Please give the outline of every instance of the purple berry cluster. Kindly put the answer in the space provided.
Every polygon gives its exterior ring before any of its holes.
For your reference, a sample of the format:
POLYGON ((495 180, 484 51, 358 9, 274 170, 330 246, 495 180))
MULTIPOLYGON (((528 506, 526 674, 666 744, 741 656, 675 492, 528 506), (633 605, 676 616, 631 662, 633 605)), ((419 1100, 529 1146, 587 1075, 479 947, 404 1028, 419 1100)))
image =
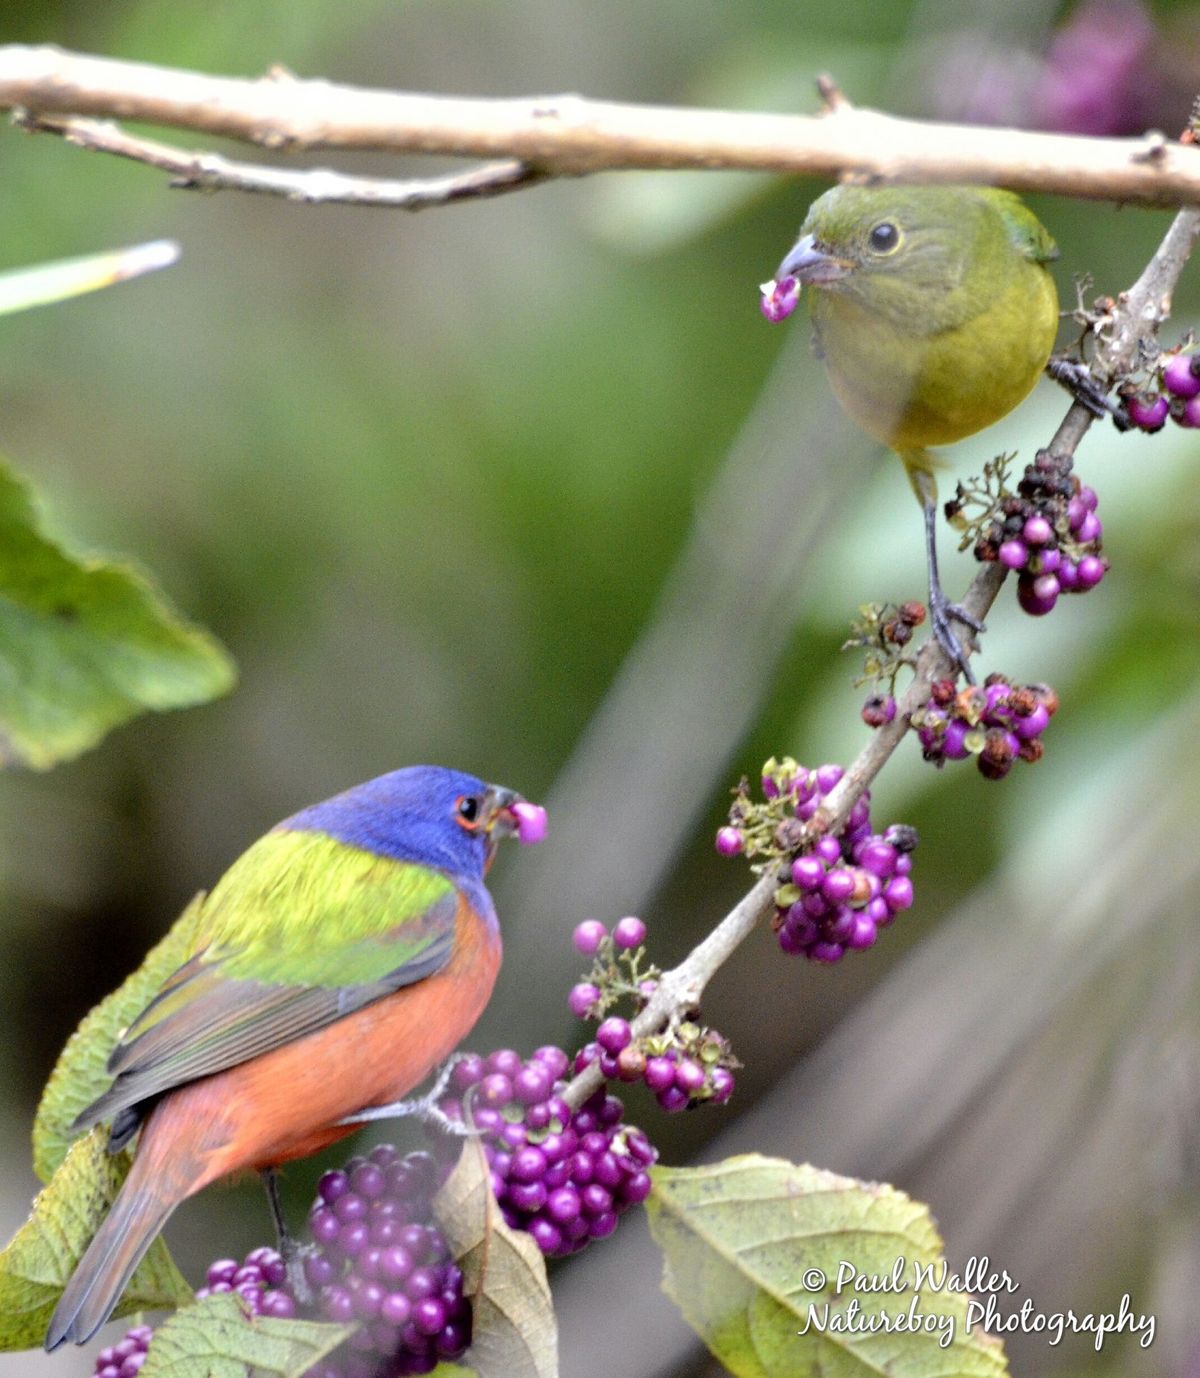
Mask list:
POLYGON ((772 323, 777 323, 785 319, 794 312, 799 302, 801 289, 797 279, 791 275, 776 279, 769 280, 760 285, 760 309, 764 317, 772 323))
POLYGON ((1127 415, 1134 426, 1148 432, 1157 432, 1164 427, 1168 418, 1187 428, 1200 428, 1200 354, 1175 353, 1169 356, 1158 372, 1161 389, 1126 390, 1122 397, 1127 415))
POLYGON ((990 779, 1003 779, 1018 759, 1035 763, 1045 751, 1041 735, 1058 706, 1058 695, 1048 685, 1014 686, 995 673, 982 684, 957 690, 952 680, 934 682, 928 702, 911 716, 926 758, 940 765, 947 760, 959 760, 974 756, 981 774, 990 779))
MULTIPOLYGON (((241 1297, 250 1315, 290 1319, 304 1314, 339 1323, 358 1323, 358 1328, 334 1354, 307 1371, 306 1378, 397 1378, 430 1372, 440 1361, 460 1358, 471 1341, 471 1309, 463 1293, 463 1279, 439 1231, 429 1223, 431 1200, 444 1174, 431 1154, 418 1152, 403 1156, 391 1145, 380 1144, 365 1157, 352 1157, 343 1168, 324 1173, 308 1220, 312 1244, 303 1255, 304 1279, 312 1294, 302 1306, 289 1283, 285 1262, 277 1250, 264 1246, 251 1251, 242 1263, 226 1258, 212 1263, 196 1299, 229 1292, 241 1297)), ((144 1362, 154 1330, 141 1325, 97 1356, 95 1378, 133 1378, 144 1362)))
MULTIPOLYGON (((1097 496, 1094 490, 1082 484, 1071 471, 1071 458, 1042 450, 1026 469, 1016 492, 1000 499, 998 514, 975 543, 975 554, 982 562, 996 561, 1018 574, 1017 594, 1020 605, 1029 615, 1042 616, 1052 611, 1061 593, 1084 593, 1102 582, 1109 565, 1101 553, 1102 523, 1096 514, 1097 496)), ((957 498, 947 505, 947 514, 953 516, 960 506, 957 498)))
POLYGON ((574 1113, 562 1096, 569 1060, 564 1050, 548 1045, 525 1061, 513 1050, 501 1049, 485 1057, 467 1053, 453 1070, 449 1095, 439 1103, 443 1112, 455 1120, 469 1116, 481 1140, 491 1171, 493 1188, 508 1225, 527 1231, 545 1255, 569 1255, 616 1230, 619 1215, 648 1196, 651 1186, 648 1169, 658 1155, 643 1132, 622 1123, 624 1105, 601 1089, 574 1113))
POLYGON ((117 1344, 102 1349, 97 1356, 94 1370, 95 1378, 133 1378, 140 1370, 146 1360, 149 1345, 154 1333, 152 1326, 140 1325, 129 1330, 117 1344))
POLYGON ((791 883, 776 891, 775 930, 782 951, 824 963, 838 962, 848 951, 869 948, 877 941, 878 931, 914 902, 911 871, 916 832, 902 825, 891 826, 883 835, 871 833, 865 795, 856 805, 841 836, 826 835, 818 840, 812 850, 796 858, 791 865, 791 883))
POLYGON ((634 1039, 631 1025, 623 1018, 612 1016, 600 1023, 594 1040, 585 1045, 575 1057, 576 1073, 595 1062, 606 1079, 631 1083, 643 1081, 664 1111, 671 1114, 704 1103, 723 1104, 732 1096, 735 1086, 734 1068, 738 1065, 726 1040, 715 1031, 686 1020, 665 1033, 634 1039))
POLYGON ((831 763, 811 770, 788 758, 780 763, 773 758, 763 767, 762 786, 767 805, 751 804, 744 784, 732 809, 730 825, 718 832, 718 851, 731 855, 736 849, 781 860, 790 855, 790 880, 776 890, 774 927, 782 951, 828 964, 839 960, 849 951, 873 946, 879 930, 912 904, 911 855, 917 841, 915 830, 896 824, 881 834, 872 831, 867 791, 856 801, 840 834, 827 834, 810 843, 803 825, 812 822, 827 796, 844 776, 843 767, 831 763))
POLYGON ((382 1144, 322 1176, 309 1217, 309 1230, 315 1247, 304 1256, 304 1277, 315 1296, 315 1309, 322 1319, 340 1323, 357 1322, 361 1325, 334 1357, 310 1370, 307 1378, 377 1378, 430 1372, 439 1361, 459 1358, 471 1342, 471 1310, 462 1290, 463 1279, 439 1230, 430 1223, 432 1199, 444 1175, 432 1154, 419 1152, 401 1156, 391 1144, 382 1144))
MULTIPOLYGON (((660 1107, 670 1114, 706 1102, 722 1104, 734 1093, 734 1069, 738 1064, 723 1036, 690 1020, 679 1023, 666 1032, 635 1039, 630 1021, 615 1014, 602 1019, 593 1039, 577 1053, 573 1069, 578 1073, 594 1062, 607 1081, 644 1082, 655 1095, 660 1107)), ((658 970, 641 966, 647 926, 637 917, 621 918, 610 933, 600 921, 589 918, 575 928, 572 941, 578 953, 595 959, 590 976, 573 987, 568 998, 569 1009, 580 1019, 598 1018, 625 997, 639 1009, 655 994, 658 970)))

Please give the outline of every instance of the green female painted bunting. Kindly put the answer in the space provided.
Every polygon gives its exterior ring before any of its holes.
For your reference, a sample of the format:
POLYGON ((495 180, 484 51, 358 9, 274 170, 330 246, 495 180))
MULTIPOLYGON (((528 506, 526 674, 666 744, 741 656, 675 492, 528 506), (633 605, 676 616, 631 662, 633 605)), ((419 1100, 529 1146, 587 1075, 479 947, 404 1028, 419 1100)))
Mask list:
POLYGON ((839 402, 860 427, 898 453, 925 513, 931 623, 941 645, 971 679, 965 652, 949 622, 954 618, 978 632, 982 625, 943 595, 938 578, 935 531, 937 491, 931 448, 950 444, 985 428, 1011 411, 1032 389, 1048 362, 1058 326, 1058 298, 1047 264, 1058 256, 1055 242, 1039 221, 1013 193, 992 188, 964 186, 840 186, 825 193, 811 205, 798 240, 781 263, 775 281, 764 288, 764 314, 775 320, 789 313, 800 283, 814 287, 811 312, 817 349, 839 402))
POLYGON ((113 1085, 77 1117, 75 1129, 107 1123, 111 1151, 139 1136, 136 1157, 120 1192, 64 1290, 47 1332, 46 1347, 87 1340, 110 1315, 135 1267, 175 1207, 208 1184, 245 1168, 264 1170, 312 1153, 351 1132, 371 1108, 395 1103, 447 1056, 475 1023, 491 993, 502 956, 498 920, 484 880, 500 837, 514 833, 525 843, 542 840, 546 815, 511 791, 442 767, 422 766, 393 771, 289 817, 242 854, 200 904, 194 949, 119 1037, 107 1061, 113 1085))

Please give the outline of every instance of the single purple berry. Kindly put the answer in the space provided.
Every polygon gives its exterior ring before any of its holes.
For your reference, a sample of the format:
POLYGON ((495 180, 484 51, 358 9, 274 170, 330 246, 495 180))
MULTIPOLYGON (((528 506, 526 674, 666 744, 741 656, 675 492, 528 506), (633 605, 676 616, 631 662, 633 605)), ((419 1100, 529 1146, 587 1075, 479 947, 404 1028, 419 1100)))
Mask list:
POLYGON ((819 792, 824 795, 829 793, 837 784, 844 774, 844 768, 837 764, 831 763, 819 767, 816 772, 816 781, 819 792))
POLYGON ((643 1078, 647 1086, 651 1091, 658 1092, 674 1085, 675 1064, 671 1059, 665 1056, 651 1056, 647 1060, 643 1078))
POLYGON ((999 562, 1007 568, 1016 571, 1024 568, 1029 559, 1029 549, 1022 540, 1010 539, 1001 544, 998 551, 999 562))
POLYGON ((1094 512, 1089 512, 1085 516, 1076 533, 1076 537, 1081 544, 1092 544, 1100 539, 1103 529, 1101 521, 1094 512))
POLYGON ((1027 546, 1043 546, 1049 543, 1053 537, 1053 528, 1044 516, 1036 515, 1027 519, 1022 530, 1022 538, 1027 546))
POLYGON ((631 950, 641 946, 644 942, 647 934, 646 924, 639 918, 630 915, 618 921, 613 930, 613 942, 618 949, 631 950))
POLYGON ((725 857, 731 857, 739 855, 743 851, 744 841, 741 832, 733 826, 727 825, 718 829, 716 834, 715 845, 717 853, 725 857))
POLYGON ((667 1113, 674 1113, 686 1109, 690 1101, 690 1095, 673 1085, 658 1093, 657 1098, 660 1108, 667 1113))
POLYGON ((1177 397, 1188 399, 1200 394, 1200 374, 1196 372, 1197 357, 1178 354, 1169 360, 1163 369, 1163 382, 1165 387, 1177 397))
POLYGON ((1093 555, 1086 555, 1078 563, 1076 572, 1079 587, 1081 591, 1095 587, 1104 577, 1106 570, 1106 565, 1102 559, 1093 555))
POLYGON ((844 954, 844 948, 842 944, 821 941, 813 945, 808 954, 812 960, 824 963, 833 963, 841 960, 844 954))
POLYGON ((572 937, 573 943, 578 952, 586 956, 594 956, 607 934, 607 930, 604 924, 595 919, 587 919, 578 924, 574 930, 572 937))
POLYGON ((567 1004, 572 1014, 579 1018, 586 1018, 590 1012, 600 999, 601 993, 597 986, 589 982, 581 982, 572 987, 568 995, 567 1004))
POLYGON ((677 1065, 675 1069, 674 1082, 679 1089, 693 1096, 704 1087, 706 1080, 704 1069, 699 1063, 690 1058, 683 1058, 677 1065))
POLYGON ((1187 400, 1181 408, 1172 412, 1173 418, 1178 424, 1186 428, 1200 428, 1200 397, 1194 397, 1187 400))
POLYGON ((795 859, 792 864, 791 875, 793 883, 803 890, 814 890, 820 886, 826 875, 826 864, 818 855, 806 854, 795 859))
POLYGON ((533 1056, 534 1060, 546 1066, 553 1081, 565 1076, 569 1065, 569 1058, 563 1049, 555 1045, 544 1045, 536 1050, 533 1056))
POLYGON ((610 1017, 601 1023, 596 1032, 596 1040, 603 1050, 615 1055, 631 1043, 632 1032, 627 1021, 618 1017, 610 1017))
POLYGON ((889 907, 893 912, 906 909, 912 906, 914 895, 912 881, 908 876, 897 876, 890 881, 884 889, 883 896, 889 907))
POLYGON ((1156 432, 1162 429, 1170 413, 1169 400, 1161 394, 1151 398, 1143 398, 1135 394, 1125 398, 1125 409, 1135 427, 1150 433, 1156 432))

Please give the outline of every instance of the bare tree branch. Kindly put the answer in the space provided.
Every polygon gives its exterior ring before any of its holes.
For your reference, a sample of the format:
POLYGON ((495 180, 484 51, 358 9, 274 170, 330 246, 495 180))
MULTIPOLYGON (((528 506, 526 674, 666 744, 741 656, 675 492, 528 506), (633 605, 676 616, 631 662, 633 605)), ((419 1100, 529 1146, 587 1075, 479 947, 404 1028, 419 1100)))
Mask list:
MULTIPOLYGON (((1098 377, 1108 381, 1138 358, 1165 320, 1176 283, 1200 235, 1200 210, 1188 209, 1178 212, 1151 261, 1132 287, 1122 294, 1098 335, 1099 344, 1091 368, 1098 377)), ((764 875, 681 964, 664 974, 653 996, 631 1025, 635 1038, 655 1033, 697 1005, 708 982, 742 942, 774 910, 774 894, 783 877, 781 868, 773 868, 764 875)), ((836 832, 844 825, 854 805, 882 769, 910 729, 910 715, 927 701, 934 680, 954 675, 957 668, 932 636, 919 651, 913 678, 900 700, 894 720, 877 729, 846 771, 810 824, 811 833, 836 832)), ((961 602, 965 610, 982 621, 994 603, 1009 571, 997 562, 982 565, 961 602)), ((1073 402, 1048 447, 1053 453, 1073 455, 1095 418, 1084 404, 1073 402)), ((577 1107, 599 1088, 604 1078, 594 1063, 574 1078, 564 1094, 577 1107)))
POLYGON ((492 197, 530 186, 544 177, 526 164, 512 160, 490 163, 464 173, 425 179, 392 179, 350 176, 330 169, 293 170, 238 162, 210 152, 188 152, 161 142, 132 135, 113 122, 41 117, 22 110, 13 119, 25 131, 58 135, 74 146, 130 159, 172 173, 171 187, 206 191, 229 190, 263 193, 306 204, 322 203, 369 205, 415 211, 463 200, 492 197))
POLYGON ((984 183, 1084 197, 1162 205, 1200 204, 1200 150, 1152 134, 1142 139, 1099 139, 901 119, 850 105, 829 79, 823 79, 824 114, 787 115, 612 103, 572 95, 513 99, 476 99, 372 90, 298 78, 279 69, 260 79, 230 78, 64 52, 52 47, 0 46, 0 108, 27 112, 44 125, 51 117, 133 120, 239 140, 281 152, 341 149, 512 159, 546 178, 624 169, 735 169, 832 176, 848 173, 890 180, 984 183))

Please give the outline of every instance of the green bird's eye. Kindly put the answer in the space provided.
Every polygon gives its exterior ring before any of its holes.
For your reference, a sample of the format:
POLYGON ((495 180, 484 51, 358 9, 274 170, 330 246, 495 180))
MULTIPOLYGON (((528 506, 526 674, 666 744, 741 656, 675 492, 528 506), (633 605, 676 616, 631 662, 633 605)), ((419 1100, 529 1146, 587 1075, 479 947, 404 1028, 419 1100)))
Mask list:
POLYGON ((881 254, 888 254, 895 251, 899 247, 900 239, 900 232, 896 225, 891 222, 886 221, 878 224, 871 230, 867 240, 873 252, 881 254))
POLYGON ((480 808, 480 799, 470 796, 460 796, 456 803, 455 809, 457 822, 468 830, 474 830, 478 820, 480 808))

